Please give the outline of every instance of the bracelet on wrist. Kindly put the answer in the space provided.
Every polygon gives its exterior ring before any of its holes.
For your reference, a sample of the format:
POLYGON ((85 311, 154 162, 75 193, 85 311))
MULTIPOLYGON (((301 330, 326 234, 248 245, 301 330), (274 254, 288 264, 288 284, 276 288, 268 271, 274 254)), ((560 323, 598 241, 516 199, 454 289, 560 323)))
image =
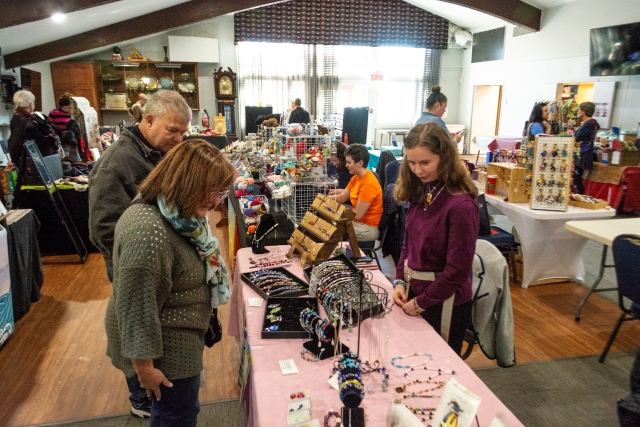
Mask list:
POLYGON ((398 279, 393 281, 392 285, 395 290, 396 286, 401 285, 406 289, 406 282, 403 280, 398 279))

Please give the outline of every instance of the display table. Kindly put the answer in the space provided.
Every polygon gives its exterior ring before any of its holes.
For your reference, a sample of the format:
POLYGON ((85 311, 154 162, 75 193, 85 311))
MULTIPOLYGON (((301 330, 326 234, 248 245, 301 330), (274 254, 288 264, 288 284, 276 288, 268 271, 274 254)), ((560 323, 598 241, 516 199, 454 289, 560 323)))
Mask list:
POLYGON ((588 221, 570 221, 565 224, 566 230, 603 244, 601 260, 597 277, 589 288, 588 292, 579 303, 576 312, 575 320, 580 320, 581 309, 592 293, 618 289, 616 288, 596 289, 603 276, 604 268, 614 267, 614 265, 606 265, 606 259, 608 247, 612 245, 614 239, 621 234, 636 234, 640 233, 640 218, 631 218, 629 219, 619 219, 588 221))
POLYGON ((502 150, 503 149, 511 150, 519 148, 519 146, 522 141, 522 137, 500 136, 474 136, 474 142, 478 150, 484 152, 492 152, 498 149, 502 150))
POLYGON ((11 283, 11 290, 13 301, 13 315, 16 322, 30 310, 30 304, 39 301, 41 294, 40 290, 44 279, 43 266, 41 260, 37 234, 40 223, 36 217, 33 210, 27 209, 11 210, 7 212, 7 237, 11 283))
MULTIPOLYGON (((640 167, 628 166, 613 166, 600 163, 594 162, 592 170, 587 174, 587 178, 583 178, 584 194, 601 199, 606 200, 613 208, 618 209, 622 200, 623 182, 623 177, 626 172, 634 170, 640 170, 640 167)), ((637 189, 630 189, 636 192, 629 196, 636 200, 640 200, 640 195, 637 189)))
POLYGON ((378 130, 376 131, 380 133, 380 148, 384 147, 383 146, 382 143, 385 136, 387 137, 387 145, 391 146, 391 134, 394 133, 397 135, 405 136, 409 133, 410 129, 376 129, 378 130))
POLYGON ((617 213, 612 209, 591 210, 569 206, 566 212, 558 211, 532 210, 527 203, 509 203, 495 197, 487 196, 485 201, 499 210, 512 222, 520 238, 524 262, 522 287, 526 288, 531 285, 555 282, 568 279, 580 281, 584 280, 585 271, 582 259, 582 249, 588 239, 566 230, 564 226, 567 221, 581 219, 611 218, 617 213))
MULTIPOLYGON (((330 409, 339 410, 342 406, 338 392, 327 383, 334 362, 331 358, 315 363, 303 360, 300 355, 304 339, 261 339, 262 318, 265 307, 250 307, 247 299, 258 297, 257 293, 240 279, 240 274, 250 270, 249 258, 253 253, 248 248, 238 251, 234 281, 228 332, 242 341, 246 326, 246 334, 251 350, 251 372, 247 386, 249 414, 246 425, 259 427, 286 426, 287 406, 290 392, 311 389, 312 418, 322 420, 330 409), (294 359, 300 374, 283 376, 279 370, 278 360, 294 359)), ((477 416, 481 426, 489 426, 496 413, 503 412, 513 427, 522 425, 505 406, 422 318, 408 316, 396 305, 388 316, 389 333, 388 350, 389 358, 419 352, 432 354, 436 367, 458 371, 454 378, 482 398, 477 416)), ((371 381, 375 387, 375 393, 367 393, 361 405, 365 413, 365 426, 370 427, 382 427, 387 425, 387 418, 392 401, 402 396, 393 390, 406 382, 403 376, 405 370, 393 367, 387 362, 386 366, 390 376, 388 393, 381 392, 382 373, 375 373, 364 376, 365 384, 371 381)), ((379 321, 368 319, 362 322, 360 354, 363 361, 368 358, 370 342, 374 350, 378 345, 379 321)), ((373 283, 383 287, 391 294, 392 286, 378 269, 373 272, 373 283)), ((355 351, 357 347, 357 327, 352 334, 343 329, 343 341, 355 351)), ((288 270, 299 277, 305 278, 297 258, 288 270)), ((421 399, 416 406, 437 406, 439 399, 421 399)), ((288 251, 289 245, 267 248, 288 251)), ((446 375, 441 378, 447 380, 452 376, 446 375)))
POLYGON ((368 150, 369 154, 369 160, 367 168, 370 170, 375 171, 379 162, 380 156, 382 151, 391 151, 392 153, 398 161, 402 161, 402 148, 390 146, 390 147, 385 146, 380 149, 382 150, 368 150))

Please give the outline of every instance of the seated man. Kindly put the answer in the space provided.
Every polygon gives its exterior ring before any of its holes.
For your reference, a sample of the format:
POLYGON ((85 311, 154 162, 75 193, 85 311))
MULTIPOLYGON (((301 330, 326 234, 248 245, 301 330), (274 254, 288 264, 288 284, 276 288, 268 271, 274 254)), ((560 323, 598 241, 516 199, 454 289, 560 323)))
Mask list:
POLYGON ((367 169, 370 154, 363 144, 349 145, 346 151, 346 166, 353 176, 345 189, 333 196, 338 203, 344 203, 350 200, 354 208, 356 215, 353 225, 358 242, 378 240, 379 234, 378 226, 383 212, 382 189, 378 180, 372 171, 367 169))

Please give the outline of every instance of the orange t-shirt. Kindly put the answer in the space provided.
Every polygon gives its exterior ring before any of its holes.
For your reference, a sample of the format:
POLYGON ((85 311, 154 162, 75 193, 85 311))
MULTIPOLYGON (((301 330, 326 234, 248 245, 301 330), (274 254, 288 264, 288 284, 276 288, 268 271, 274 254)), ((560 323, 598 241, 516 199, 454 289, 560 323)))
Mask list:
POLYGON ((373 227, 378 227, 383 212, 382 191, 381 187, 375 175, 368 169, 364 176, 360 180, 356 174, 350 180, 347 188, 350 192, 350 200, 355 210, 358 201, 367 203, 371 203, 364 216, 358 221, 373 227))

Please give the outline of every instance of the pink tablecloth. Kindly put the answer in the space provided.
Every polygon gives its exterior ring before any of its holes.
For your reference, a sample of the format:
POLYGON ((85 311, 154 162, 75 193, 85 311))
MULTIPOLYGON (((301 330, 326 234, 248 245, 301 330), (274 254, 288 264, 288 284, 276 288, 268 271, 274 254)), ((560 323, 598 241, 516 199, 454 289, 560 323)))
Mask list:
POLYGON ((475 140, 476 147, 480 150, 492 152, 497 149, 501 149, 511 150, 519 148, 519 146, 522 140, 522 137, 494 136, 475 136, 474 140, 475 140))
MULTIPOLYGON (((288 399, 290 392, 311 389, 312 417, 322 422, 329 409, 340 410, 341 404, 338 392, 327 383, 333 363, 331 358, 315 363, 302 360, 300 354, 304 339, 261 339, 261 323, 265 307, 249 307, 247 298, 257 297, 256 292, 240 280, 240 273, 249 270, 250 247, 238 250, 229 327, 229 333, 239 338, 245 318, 248 339, 250 344, 252 365, 249 383, 249 410, 248 425, 258 427, 281 427, 286 425, 288 399), (300 373, 284 376, 280 372, 278 360, 294 359, 300 373)), ((435 360, 427 365, 457 371, 455 378, 462 384, 481 397, 482 401, 477 415, 481 426, 489 426, 495 415, 501 411, 514 427, 522 425, 505 406, 422 318, 408 316, 396 305, 388 316, 389 339, 388 344, 388 358, 420 352, 431 354, 435 360)), ((387 361, 386 366, 390 375, 389 392, 383 393, 381 389, 382 374, 373 373, 374 393, 366 395, 361 405, 365 413, 365 424, 369 427, 386 426, 391 403, 400 396, 394 389, 404 384, 404 369, 394 368, 387 361)), ((380 320, 366 320, 362 324, 360 354, 363 361, 368 359, 370 342, 374 355, 377 351, 380 320)), ((391 284, 377 269, 373 274, 373 282, 392 292, 391 284)), ((352 333, 343 332, 344 342, 355 350, 357 346, 357 327, 352 333)), ((412 399, 416 406, 437 406, 438 399, 412 399)), ((288 269, 298 277, 305 278, 298 260, 288 269)), ((415 356, 406 363, 417 363, 423 360, 415 356)), ((423 371, 415 376, 422 379, 427 371, 423 371)), ((288 250, 288 246, 279 246, 283 251, 288 250)), ((452 376, 441 376, 445 381, 452 376)), ((365 375, 366 385, 370 381, 365 375)), ((440 390, 433 394, 440 395, 440 390)))

